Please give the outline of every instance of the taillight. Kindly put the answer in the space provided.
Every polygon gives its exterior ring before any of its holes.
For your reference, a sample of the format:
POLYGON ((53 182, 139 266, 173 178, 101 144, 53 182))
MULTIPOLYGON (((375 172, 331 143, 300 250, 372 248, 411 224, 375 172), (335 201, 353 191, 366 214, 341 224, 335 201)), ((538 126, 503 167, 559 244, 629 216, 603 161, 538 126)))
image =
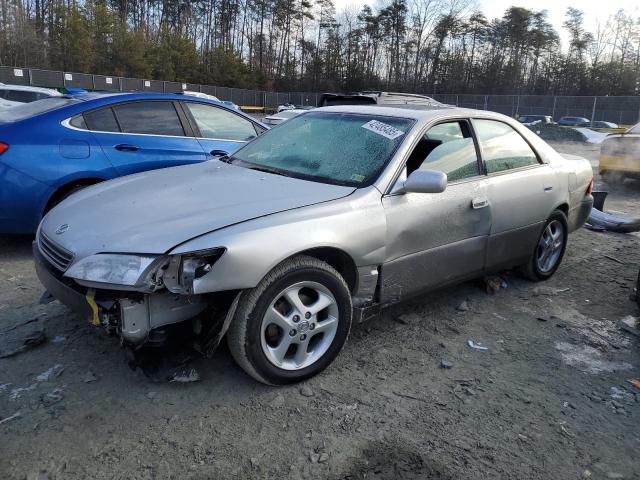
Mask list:
POLYGON ((590 195, 593 191, 593 188, 594 182, 593 178, 592 178, 588 186, 586 191, 586 195, 590 195))
POLYGON ((0 143, 0 155, 1 155, 7 151, 9 147, 9 145, 5 143, 1 142, 0 143))

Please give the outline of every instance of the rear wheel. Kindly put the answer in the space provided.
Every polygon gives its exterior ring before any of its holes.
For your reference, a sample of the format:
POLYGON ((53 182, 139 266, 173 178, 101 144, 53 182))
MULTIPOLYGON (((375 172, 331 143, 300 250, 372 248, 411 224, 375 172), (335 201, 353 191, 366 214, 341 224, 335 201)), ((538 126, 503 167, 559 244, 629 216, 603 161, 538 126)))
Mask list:
POLYGON ((351 296, 347 285, 338 272, 326 263, 312 257, 298 256, 284 262, 275 268, 254 288, 243 292, 227 336, 228 345, 235 360, 247 373, 260 382, 276 385, 298 382, 317 374, 329 365, 339 353, 346 340, 351 327, 352 313, 351 296))
POLYGON ((526 277, 532 280, 537 281, 545 280, 549 278, 555 273, 561 262, 565 252, 568 235, 567 218, 565 214, 559 210, 555 210, 546 222, 537 242, 529 261, 523 270, 526 277))
POLYGON ((80 183, 81 184, 76 184, 64 189, 57 192, 49 201, 45 210, 45 214, 64 200, 72 195, 77 192, 93 184, 90 183, 86 184, 80 183))

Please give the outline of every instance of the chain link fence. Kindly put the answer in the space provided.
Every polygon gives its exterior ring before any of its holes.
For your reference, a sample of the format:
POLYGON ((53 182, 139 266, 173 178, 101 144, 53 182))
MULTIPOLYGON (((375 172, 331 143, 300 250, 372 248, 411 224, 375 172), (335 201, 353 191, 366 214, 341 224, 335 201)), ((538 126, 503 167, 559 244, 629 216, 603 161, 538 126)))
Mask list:
MULTIPOLYGON (((317 106, 321 94, 310 92, 272 92, 186 83, 85 74, 46 70, 0 66, 0 82, 9 84, 28 85, 60 89, 70 87, 113 92, 140 91, 173 93, 188 90, 214 95, 221 100, 231 101, 240 106, 274 108, 284 103, 291 103, 298 106, 317 106)), ((584 117, 592 120, 613 122, 622 125, 631 125, 640 121, 640 96, 611 97, 605 96, 500 95, 447 94, 429 95, 441 102, 461 107, 495 111, 510 116, 535 114, 552 116, 556 120, 563 116, 584 117)))

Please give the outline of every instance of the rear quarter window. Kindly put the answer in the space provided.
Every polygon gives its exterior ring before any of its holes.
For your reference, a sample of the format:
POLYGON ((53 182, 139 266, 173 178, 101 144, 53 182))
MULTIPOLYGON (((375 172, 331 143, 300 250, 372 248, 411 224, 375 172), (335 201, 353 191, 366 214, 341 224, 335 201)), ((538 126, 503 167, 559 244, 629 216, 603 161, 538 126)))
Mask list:
MULTIPOLYGON (((85 125, 89 130, 103 132, 119 132, 120 130, 112 109, 110 108, 104 108, 92 111, 84 114, 85 125)), ((72 123, 72 125, 77 126, 77 128, 83 128, 72 123)))

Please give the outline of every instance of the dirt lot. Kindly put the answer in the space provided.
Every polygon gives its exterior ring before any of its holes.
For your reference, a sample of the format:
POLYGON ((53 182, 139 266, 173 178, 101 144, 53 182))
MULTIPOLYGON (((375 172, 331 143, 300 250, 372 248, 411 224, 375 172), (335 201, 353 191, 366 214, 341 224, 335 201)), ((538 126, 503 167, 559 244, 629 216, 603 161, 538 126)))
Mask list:
MULTIPOLYGON (((355 327, 345 349, 331 368, 303 385, 273 389, 256 383, 234 365, 225 347, 212 360, 196 362, 203 381, 189 384, 156 384, 128 368, 117 342, 80 321, 61 304, 37 305, 41 290, 30 260, 30 239, 0 239, 0 356, 31 331, 45 330, 46 344, 0 361, 0 431, 0 479, 40 478, 81 479, 327 478, 522 479, 640 478, 640 392, 626 381, 640 376, 639 340, 619 329, 619 319, 640 313, 628 297, 640 263, 640 236, 592 232, 582 228, 572 236, 562 268, 545 284, 535 284, 505 273, 507 287, 490 296, 478 281, 463 284, 386 311, 382 317, 355 327), (487 345, 488 351, 474 350, 467 345, 467 339, 487 345)), ((640 183, 629 183, 606 202, 610 210, 640 215, 640 183)), ((597 146, 555 145, 560 150, 597 158, 597 146)))

